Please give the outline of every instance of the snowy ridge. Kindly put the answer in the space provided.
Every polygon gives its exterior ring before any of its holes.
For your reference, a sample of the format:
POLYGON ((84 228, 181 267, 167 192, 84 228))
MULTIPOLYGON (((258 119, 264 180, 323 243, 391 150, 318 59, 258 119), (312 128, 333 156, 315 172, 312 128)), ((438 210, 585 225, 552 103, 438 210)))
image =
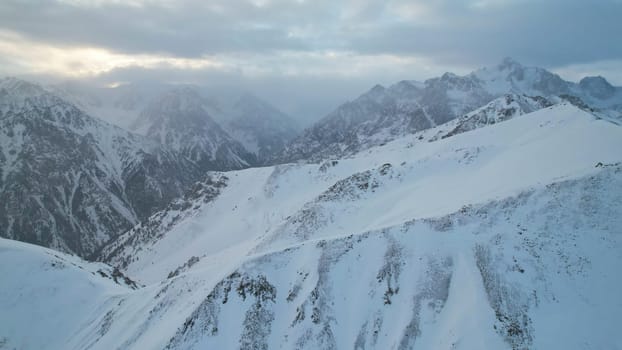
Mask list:
POLYGON ((552 102, 542 97, 531 97, 523 95, 508 94, 494 100, 482 107, 459 118, 444 124, 437 135, 430 140, 432 141, 438 138, 446 138, 461 133, 508 120, 512 118, 536 111, 543 108, 553 106, 552 102), (452 128, 450 131, 444 130, 448 127, 452 128))
MULTIPOLYGON (((153 348, 157 349, 252 348, 339 349, 409 349, 450 348, 461 349, 620 348, 616 325, 622 308, 618 301, 622 288, 616 269, 622 262, 620 229, 622 218, 622 128, 565 102, 527 113, 528 107, 540 100, 514 96, 497 102, 501 107, 517 108, 511 118, 499 124, 496 113, 476 113, 463 125, 458 119, 358 153, 348 158, 313 164, 290 164, 210 174, 197 188, 103 250, 103 258, 146 287, 109 294, 105 298, 94 292, 85 303, 97 306, 85 323, 80 315, 72 316, 72 338, 52 334, 50 344, 62 344, 65 349, 153 348), (447 134, 461 125, 466 127, 460 133, 447 134)), ((13 305, 28 305, 29 295, 14 290, 34 290, 27 278, 15 278, 10 289, 13 305)), ((47 335, 52 317, 43 318, 30 332, 47 335)), ((19 336, 0 329, 0 338, 7 345, 19 344, 19 336)), ((57 301, 44 293, 42 300, 57 301)))
POLYGON ((607 216, 620 214, 620 195, 608 196, 603 200, 596 195, 587 195, 597 188, 606 189, 609 181, 620 184, 620 167, 597 176, 553 184, 547 188, 529 192, 481 206, 471 206, 453 214, 433 219, 413 220, 396 227, 341 238, 311 242, 252 260, 218 284, 180 329, 168 345, 174 349, 192 349, 233 346, 232 335, 238 334, 238 346, 338 349, 356 347, 387 349, 454 347, 459 349, 492 348, 498 349, 572 346, 581 343, 597 347, 617 346, 614 327, 608 321, 618 317, 611 304, 622 287, 607 266, 621 259, 615 252, 621 242, 609 225, 621 225, 621 221, 605 222, 607 216), (592 292, 583 283, 588 281, 598 286, 600 300, 584 299, 592 292), (582 205, 603 214, 590 218, 572 216, 582 213, 582 205), (555 233, 546 229, 552 225, 560 225, 555 233), (590 274, 591 268, 608 273, 590 274), (597 335, 584 330, 598 328, 597 335), (616 204, 615 208, 608 207, 609 200, 616 204), (574 312, 583 317, 569 317, 574 312), (545 209, 549 215, 539 215, 545 209))
POLYGON ((73 335, 91 322, 92 315, 98 315, 104 308, 113 306, 119 301, 118 297, 138 287, 134 282, 122 275, 119 271, 101 263, 87 263, 74 256, 70 256, 48 249, 6 239, 0 238, 0 280, 2 284, 0 291, 0 307, 3 311, 0 317, 0 346, 9 349, 62 349, 70 342, 73 335))
POLYGON ((568 104, 551 107, 501 123, 431 142, 441 132, 450 132, 455 126, 442 125, 370 150, 350 159, 328 161, 319 165, 281 165, 276 167, 251 169, 227 174, 229 183, 210 204, 209 208, 177 223, 140 258, 134 257, 140 265, 135 269, 128 265, 129 273, 140 280, 152 271, 161 278, 186 261, 189 256, 200 256, 207 252, 216 253, 256 239, 267 241, 283 239, 294 242, 310 238, 303 233, 308 230, 317 238, 331 235, 344 229, 362 231, 395 225, 412 218, 442 215, 458 210, 463 206, 507 196, 536 184, 544 184, 568 176, 580 176, 593 170, 596 163, 615 163, 619 157, 614 151, 619 143, 620 129, 568 104), (354 213, 366 219, 350 222, 347 216, 354 213), (178 259, 165 267, 161 266, 169 259, 178 259), (177 255, 181 244, 185 253, 177 255), (422 201, 412 200, 413 196, 426 199, 422 201), (210 245, 219 243, 217 250, 210 245))
MULTIPOLYGON (((193 272, 126 294, 98 312, 99 316, 75 336, 84 343, 72 341, 66 348, 103 348, 119 346, 182 349, 212 347, 237 347, 348 348, 356 345, 368 348, 422 348, 452 346, 456 348, 537 348, 588 344, 597 348, 618 346, 614 321, 620 309, 611 303, 622 290, 608 267, 618 263, 620 242, 614 228, 620 225, 622 201, 619 193, 609 191, 610 187, 622 185, 622 168, 614 165, 588 177, 556 183, 503 200, 465 208, 456 213, 433 219, 413 220, 396 227, 341 238, 307 242, 284 251, 251 259, 219 282, 211 277, 223 274, 194 264, 193 272), (585 216, 585 208, 598 215, 585 216), (180 313, 189 315, 187 319, 178 317, 180 313)), ((7 344, 14 344, 14 338, 1 334, 7 344)))

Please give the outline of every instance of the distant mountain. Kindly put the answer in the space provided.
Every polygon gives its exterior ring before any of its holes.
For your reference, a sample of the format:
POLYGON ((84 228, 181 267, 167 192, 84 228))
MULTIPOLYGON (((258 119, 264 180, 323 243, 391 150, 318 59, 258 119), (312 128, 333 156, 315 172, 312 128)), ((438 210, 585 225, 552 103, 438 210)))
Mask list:
POLYGON ((450 73, 423 82, 403 81, 386 88, 378 85, 351 102, 347 102, 303 132, 301 136, 292 141, 277 158, 281 163, 299 160, 318 161, 326 158, 347 156, 405 135, 436 126, 463 116, 506 94, 559 101, 560 97, 580 102, 607 115, 622 115, 622 88, 611 86, 603 77, 587 77, 577 84, 565 81, 557 75, 540 68, 526 67, 511 59, 506 59, 495 67, 481 69, 465 76, 460 76, 450 73))
POLYGON ((37 244, 86 257, 97 251, 102 244, 122 233, 178 197, 195 181, 201 177, 201 171, 195 163, 164 146, 89 116, 72 104, 34 84, 10 78, 0 80, 0 207, 0 236, 37 244))
POLYGON ((169 88, 166 84, 149 84, 145 83, 133 84, 124 84, 114 87, 99 87, 84 83, 72 81, 65 82, 45 87, 47 89, 54 94, 75 105, 89 115, 123 128, 129 130, 130 126, 135 122, 141 112, 153 98, 154 98, 169 88))
POLYGON ((176 151, 195 162, 203 170, 223 170, 240 169, 258 164, 255 156, 245 149, 243 145, 231 137, 209 114, 205 99, 195 89, 188 87, 180 87, 169 90, 154 98, 145 108, 131 127, 131 129, 176 151))
POLYGON ((242 143, 247 150, 255 155, 260 164, 268 163, 279 153, 283 150, 286 144, 299 134, 299 128, 293 119, 266 102, 248 93, 239 93, 232 96, 211 99, 210 110, 215 119, 233 138, 242 143))
POLYGON ((194 146, 185 145, 206 154, 210 161, 205 161, 206 168, 224 170, 246 166, 257 163, 264 164, 268 162, 284 148, 285 144, 299 134, 299 128, 293 119, 265 101, 251 94, 239 90, 208 88, 192 85, 152 84, 129 84, 108 88, 100 88, 74 82, 67 82, 49 87, 51 91, 74 104, 91 115, 132 131, 138 128, 145 133, 153 123, 153 119, 160 119, 157 123, 164 127, 164 114, 168 112, 168 119, 175 120, 174 130, 167 126, 171 133, 170 137, 175 138, 174 132, 184 134, 180 129, 185 127, 194 130, 194 146), (208 115, 205 121, 199 114, 192 118, 188 117, 186 111, 173 109, 171 101, 174 95, 180 98, 195 99, 195 105, 200 105, 202 117, 208 115), (242 158, 240 162, 213 157, 213 147, 219 148, 222 141, 229 144, 223 146, 242 158), (242 144, 247 152, 239 150, 239 146, 232 146, 236 142, 242 144), (195 140, 199 133, 203 133, 203 141, 195 140), (168 111, 157 110, 167 103, 168 111), (175 114, 180 114, 182 118, 176 119, 175 114), (168 103, 161 100, 168 99, 168 103))
POLYGON ((507 57, 502 63, 494 67, 480 69, 467 76, 480 81, 484 89, 495 95, 507 93, 512 93, 546 97, 567 95, 580 99, 593 108, 614 110, 622 113, 622 87, 614 87, 602 77, 585 77, 578 83, 566 81, 557 75, 542 68, 525 66, 507 57))

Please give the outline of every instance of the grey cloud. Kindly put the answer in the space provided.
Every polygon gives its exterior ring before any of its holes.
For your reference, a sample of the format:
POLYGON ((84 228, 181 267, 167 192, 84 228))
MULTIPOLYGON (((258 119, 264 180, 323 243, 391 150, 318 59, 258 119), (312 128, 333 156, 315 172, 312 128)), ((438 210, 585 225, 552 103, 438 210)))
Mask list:
POLYGON ((420 25, 416 22, 406 23, 394 23, 365 32, 354 33, 349 43, 360 52, 389 52, 415 54, 434 57, 438 61, 453 64, 460 62, 473 65, 494 64, 502 57, 509 56, 527 64, 551 67, 573 63, 622 58, 622 42, 615 39, 617 33, 622 33, 622 3, 614 1, 586 1, 576 0, 564 1, 556 0, 542 1, 526 0, 522 1, 507 1, 502 5, 492 5, 488 8, 465 7, 465 2, 445 1, 434 9, 438 25, 432 26, 420 25))
POLYGON ((341 2, 321 0, 317 1, 266 1, 261 7, 244 0, 216 1, 187 0, 167 3, 146 2, 144 6, 129 6, 117 4, 103 4, 99 6, 78 6, 43 0, 5 0, 0 3, 0 28, 14 31, 31 38, 60 45, 86 45, 106 47, 112 51, 130 53, 166 53, 174 56, 193 57, 209 54, 283 51, 343 50, 371 54, 407 54, 428 57, 450 64, 486 64, 498 61, 500 57, 511 56, 527 63, 549 66, 622 58, 622 42, 615 38, 622 30, 622 2, 613 0, 551 0, 547 1, 525 0, 460 1, 454 0, 424 1, 395 0, 389 1, 374 0, 341 2), (409 20, 401 18, 392 9, 419 4, 426 12, 409 20))
POLYGON ((235 51, 261 51, 286 48, 291 49, 305 49, 307 44, 298 38, 288 36, 287 27, 279 23, 279 17, 264 20, 263 10, 253 6, 242 6, 234 1, 230 2, 222 13, 208 7, 201 1, 175 3, 174 6, 153 4, 145 7, 137 7, 118 4, 106 4, 95 7, 77 6, 43 0, 26 2, 18 0, 7 0, 0 3, 0 28, 17 32, 30 38, 58 45, 83 45, 104 47, 116 52, 131 53, 167 53, 175 56, 196 57, 205 54, 235 51))

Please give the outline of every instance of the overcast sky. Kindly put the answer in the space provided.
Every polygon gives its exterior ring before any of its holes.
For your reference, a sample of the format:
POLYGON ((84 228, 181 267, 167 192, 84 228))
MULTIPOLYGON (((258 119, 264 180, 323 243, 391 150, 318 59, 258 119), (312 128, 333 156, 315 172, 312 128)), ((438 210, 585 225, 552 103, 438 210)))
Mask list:
POLYGON ((509 55, 523 64, 545 67, 572 81, 586 75, 602 75, 617 86, 622 84, 622 0, 322 0, 0 0, 0 74, 51 79, 84 79, 101 85, 149 80, 235 86, 246 89, 268 100, 287 112, 305 118, 318 118, 341 102, 355 97, 377 83, 388 84, 404 79, 424 80, 447 71, 462 74, 483 66, 496 64, 509 55))

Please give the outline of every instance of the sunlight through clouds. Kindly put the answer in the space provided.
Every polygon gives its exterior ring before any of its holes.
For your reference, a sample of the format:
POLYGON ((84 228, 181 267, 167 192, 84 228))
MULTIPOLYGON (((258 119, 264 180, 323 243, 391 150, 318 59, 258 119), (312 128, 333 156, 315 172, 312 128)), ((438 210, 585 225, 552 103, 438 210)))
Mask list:
MULTIPOLYGON (((55 74, 68 77, 82 77, 95 76, 116 69, 133 66, 149 69, 167 67, 171 68, 196 70, 201 69, 221 69, 225 67, 224 63, 206 58, 200 58, 194 59, 144 54, 137 54, 133 55, 117 53, 101 48, 93 47, 61 47, 26 40, 13 33, 5 32, 0 32, 0 51, 5 59, 14 62, 19 62, 18 66, 22 71, 18 73, 36 73, 55 74)), ((8 71, 3 73, 8 74, 12 72, 8 71)))

